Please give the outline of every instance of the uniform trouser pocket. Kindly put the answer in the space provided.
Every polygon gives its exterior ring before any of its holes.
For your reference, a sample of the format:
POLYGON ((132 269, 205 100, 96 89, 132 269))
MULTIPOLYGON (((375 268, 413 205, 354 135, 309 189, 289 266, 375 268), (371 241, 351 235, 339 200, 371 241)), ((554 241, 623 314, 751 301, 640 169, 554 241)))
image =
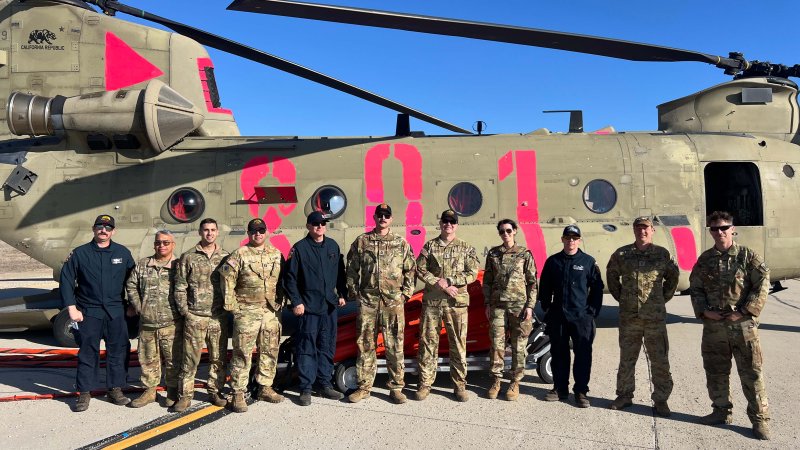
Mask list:
POLYGON ((762 356, 758 333, 757 322, 753 319, 741 322, 740 325, 742 329, 742 336, 748 348, 750 349, 752 357, 752 365, 754 369, 760 369, 762 365, 762 356))

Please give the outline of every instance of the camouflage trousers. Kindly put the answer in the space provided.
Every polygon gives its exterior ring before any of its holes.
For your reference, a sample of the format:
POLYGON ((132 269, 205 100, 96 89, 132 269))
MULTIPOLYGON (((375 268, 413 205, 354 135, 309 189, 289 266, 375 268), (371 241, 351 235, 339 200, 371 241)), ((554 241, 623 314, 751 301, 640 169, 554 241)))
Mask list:
POLYGON ((490 355, 491 359, 490 366, 491 373, 495 377, 501 377, 505 363, 506 341, 506 330, 510 330, 510 339, 509 344, 512 350, 511 379, 515 381, 521 381, 523 377, 526 363, 528 338, 533 328, 533 319, 520 320, 524 309, 524 303, 511 303, 509 304, 499 304, 491 305, 489 309, 489 317, 491 346, 490 355))
POLYGON ((281 333, 280 312, 274 312, 262 305, 247 305, 239 304, 239 309, 233 313, 233 352, 231 362, 231 386, 234 392, 245 392, 247 389, 252 361, 253 350, 257 350, 258 356, 258 364, 256 380, 260 386, 272 387, 277 368, 278 357, 281 333))
POLYGON ((730 374, 732 366, 731 357, 735 358, 738 372, 744 395, 748 402, 747 413, 752 423, 769 421, 768 399, 765 386, 762 368, 762 356, 758 331, 758 322, 754 319, 744 319, 735 322, 704 319, 704 323, 701 347, 704 368, 706 373, 709 396, 715 409, 731 411, 733 407, 730 391, 730 374))
POLYGON ((668 356, 669 346, 666 323, 660 320, 656 321, 637 318, 630 318, 620 317, 619 332, 620 361, 618 367, 616 395, 632 399, 635 388, 635 368, 643 342, 648 360, 649 360, 653 392, 650 398, 654 401, 667 401, 673 389, 673 383, 668 356))
POLYGON ((443 320, 449 344, 450 376, 454 387, 462 388, 466 386, 467 365, 466 360, 466 345, 468 317, 467 306, 455 307, 447 305, 429 305, 423 301, 421 318, 418 359, 419 371, 419 385, 432 385, 435 379, 438 365, 438 355, 441 329, 443 320))
POLYGON ((403 304, 391 307, 381 305, 377 307, 369 306, 360 303, 357 321, 358 336, 357 343, 359 354, 356 365, 359 389, 371 390, 377 373, 377 360, 376 351, 378 331, 382 331, 384 340, 386 362, 389 379, 387 385, 390 390, 396 390, 404 388, 404 340, 405 316, 403 304))
POLYGON ((224 314, 214 317, 199 316, 188 312, 184 318, 183 347, 183 360, 180 377, 181 389, 181 396, 192 397, 194 390, 195 379, 200 361, 203 347, 207 347, 208 351, 209 369, 207 384, 208 393, 221 392, 225 381, 226 365, 228 342, 228 315, 224 314))
POLYGON ((148 329, 140 327, 137 353, 141 369, 140 379, 144 386, 149 388, 159 386, 162 374, 162 365, 165 378, 165 386, 175 388, 179 383, 180 368, 183 358, 183 320, 179 319, 174 324, 155 329, 148 329))

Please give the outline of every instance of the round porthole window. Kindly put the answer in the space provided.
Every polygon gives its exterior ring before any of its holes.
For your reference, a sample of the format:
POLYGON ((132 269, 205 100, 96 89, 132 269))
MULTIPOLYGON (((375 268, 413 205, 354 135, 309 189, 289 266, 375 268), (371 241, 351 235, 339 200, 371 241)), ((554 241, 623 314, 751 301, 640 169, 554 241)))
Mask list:
POLYGON ((460 216, 471 216, 477 213, 480 209, 482 205, 482 194, 479 188, 474 184, 467 182, 460 182, 452 187, 448 195, 448 206, 460 216))
POLYGON ((182 223, 192 222, 201 217, 204 211, 205 205, 204 198, 200 192, 192 188, 184 187, 173 192, 170 196, 167 202, 167 209, 170 216, 175 220, 182 223))
POLYGON ((311 196, 312 210, 321 212, 327 219, 334 219, 342 215, 346 209, 347 205, 347 200, 343 191, 337 186, 328 185, 320 188, 311 196))
POLYGON ((583 190, 583 201, 586 207, 591 211, 599 214, 608 212, 615 206, 617 199, 617 194, 613 185, 608 181, 601 179, 596 179, 589 182, 583 190))
POLYGON ((791 165, 787 164, 783 166, 783 174, 789 178, 793 178, 795 174, 795 171, 791 165))

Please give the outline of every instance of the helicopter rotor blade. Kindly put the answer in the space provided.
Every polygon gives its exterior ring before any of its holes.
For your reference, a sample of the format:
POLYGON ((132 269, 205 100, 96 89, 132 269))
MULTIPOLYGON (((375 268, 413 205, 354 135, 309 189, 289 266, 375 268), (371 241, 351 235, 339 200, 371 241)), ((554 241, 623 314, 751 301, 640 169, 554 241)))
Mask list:
POLYGON ((668 62, 703 62, 725 69, 727 73, 734 75, 749 68, 750 63, 738 55, 731 54, 728 58, 694 51, 608 38, 538 29, 411 14, 282 0, 234 0, 227 8, 233 10, 369 26, 510 43, 584 53, 635 61, 668 62))
POLYGON ((311 69, 220 36, 162 17, 144 11, 115 1, 95 0, 87 0, 88 3, 92 3, 98 6, 108 13, 112 13, 117 11, 141 18, 162 25, 196 41, 203 45, 253 61, 306 79, 385 107, 400 113, 404 113, 423 121, 457 133, 472 134, 471 132, 455 125, 409 107, 311 69))

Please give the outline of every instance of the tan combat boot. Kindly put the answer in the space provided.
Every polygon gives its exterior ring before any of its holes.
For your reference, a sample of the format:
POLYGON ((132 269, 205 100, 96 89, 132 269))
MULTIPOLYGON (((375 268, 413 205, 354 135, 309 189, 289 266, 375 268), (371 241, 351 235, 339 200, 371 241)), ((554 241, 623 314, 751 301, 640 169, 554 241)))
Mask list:
POLYGON ((180 413, 187 409, 191 404, 192 396, 181 396, 175 404, 171 407, 171 412, 175 412, 180 413))
POLYGON ((610 406, 610 409, 615 410, 622 410, 632 405, 632 398, 625 396, 617 396, 610 406))
POLYGON ((753 424, 753 433, 755 438, 761 440, 770 440, 770 428, 768 422, 758 422, 753 424))
POLYGON ((407 398, 405 394, 403 394, 401 389, 395 389, 390 391, 390 399, 396 404, 402 404, 406 402, 407 398))
POLYGON ((352 403, 356 403, 362 400, 368 399, 370 396, 370 391, 365 389, 359 388, 348 396, 348 401, 352 403))
POLYGON ((243 413, 248 410, 248 406, 245 400, 244 392, 235 392, 233 398, 231 406, 233 411, 239 413, 243 413))
POLYGON ((172 407, 177 401, 179 397, 178 387, 167 387, 166 392, 166 397, 164 402, 164 406, 168 407, 172 407))
POLYGON ((218 407, 224 407, 227 403, 227 399, 223 396, 216 392, 210 392, 209 395, 209 399, 208 399, 211 404, 218 407))
POLYGON ((732 413, 726 410, 718 408, 714 408, 713 412, 710 414, 699 419, 701 423, 707 425, 711 425, 732 424, 732 413))
POLYGON ((464 386, 459 386, 454 389, 454 394, 457 401, 462 402, 466 402, 469 400, 469 396, 464 386))
POLYGON ((671 415, 671 411, 666 401, 656 401, 654 404, 655 413, 662 417, 668 417, 671 415))
POLYGON ((416 400, 421 401, 425 400, 429 395, 431 391, 431 387, 427 385, 420 385, 417 392, 416 393, 416 400))
POLYGON ((512 381, 509 386, 505 394, 506 400, 511 401, 516 401, 519 395, 519 381, 512 381))
POLYGON ((494 377, 493 383, 487 391, 486 395, 488 399, 495 399, 497 398, 501 388, 501 377, 494 377))
POLYGON ((139 397, 130 402, 129 406, 133 408, 139 408, 151 403, 155 402, 156 398, 156 387, 150 387, 143 391, 139 397))
POLYGON ((280 403, 286 398, 276 392, 270 387, 263 386, 260 391, 259 400, 266 401, 270 403, 280 403))

